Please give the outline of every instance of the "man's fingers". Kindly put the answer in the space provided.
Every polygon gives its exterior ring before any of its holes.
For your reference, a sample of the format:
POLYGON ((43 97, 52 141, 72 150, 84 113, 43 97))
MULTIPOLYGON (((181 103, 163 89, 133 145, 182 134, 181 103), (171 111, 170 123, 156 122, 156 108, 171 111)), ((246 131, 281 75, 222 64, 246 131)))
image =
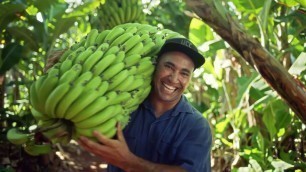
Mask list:
POLYGON ((95 131, 94 130, 93 134, 98 140, 100 142, 105 145, 112 145, 112 141, 114 140, 108 138, 100 133, 101 132, 95 131))
POLYGON ((125 138, 124 138, 122 130, 121 125, 120 123, 117 123, 117 137, 119 141, 124 142, 125 142, 125 138))

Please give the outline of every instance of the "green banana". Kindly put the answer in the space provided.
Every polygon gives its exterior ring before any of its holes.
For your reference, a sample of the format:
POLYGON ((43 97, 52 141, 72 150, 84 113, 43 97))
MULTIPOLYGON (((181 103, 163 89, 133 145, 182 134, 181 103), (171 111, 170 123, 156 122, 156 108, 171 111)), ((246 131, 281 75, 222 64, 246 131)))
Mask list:
POLYGON ((64 53, 60 56, 59 62, 62 62, 67 59, 67 57, 74 51, 71 49, 66 49, 64 53))
POLYGON ((149 24, 143 24, 138 27, 138 31, 137 32, 145 31, 145 30, 149 31, 149 34, 155 34, 158 30, 158 28, 149 24))
POLYGON ((64 118, 65 115, 67 110, 72 103, 77 99, 79 98, 79 97, 82 93, 85 86, 81 84, 77 84, 77 85, 74 84, 66 95, 61 99, 56 108, 55 115, 55 117, 60 118, 64 118))
POLYGON ((64 60, 61 64, 60 62, 59 73, 58 71, 60 77, 62 75, 69 70, 72 66, 73 62, 71 59, 68 59, 64 60))
POLYGON ((85 85, 93 78, 93 73, 90 71, 89 71, 82 73, 74 82, 73 84, 76 85, 80 84, 85 85))
POLYGON ((139 105, 140 101, 141 102, 139 97, 132 97, 131 99, 124 104, 123 103, 124 108, 127 108, 128 109, 137 105, 139 105))
POLYGON ((108 90, 111 90, 117 86, 123 81, 127 78, 128 74, 128 70, 126 69, 125 69, 121 71, 112 78, 109 82, 110 83, 109 86, 108 90))
POLYGON ((71 69, 66 72, 61 76, 60 77, 58 83, 61 84, 66 82, 71 83, 77 78, 78 78, 81 73, 82 69, 82 65, 77 63, 78 64, 74 64, 71 69))
POLYGON ((97 76, 93 77, 90 81, 89 79, 88 83, 85 84, 85 86, 84 90, 97 89, 100 85, 102 82, 102 81, 101 77, 97 76))
POLYGON ((125 90, 130 91, 131 91, 136 89, 142 86, 145 82, 144 78, 140 77, 142 78, 135 78, 133 83, 130 85, 128 86, 130 87, 125 90))
POLYGON ((60 120, 58 120, 54 126, 55 127, 50 127, 43 130, 42 133, 47 139, 53 143, 58 143, 65 144, 69 141, 70 141, 72 133, 69 127, 64 121, 60 120))
POLYGON ((49 116, 46 115, 40 112, 33 107, 29 110, 31 110, 32 115, 34 118, 34 119, 38 121, 39 120, 44 120, 49 119, 49 116))
POLYGON ((151 60, 143 59, 141 60, 140 60, 137 66, 137 73, 141 73, 146 71, 147 70, 151 68, 154 68, 154 66, 151 60))
MULTIPOLYGON (((58 78, 59 71, 58 69, 52 68, 48 74, 47 73, 47 77, 42 84, 40 88, 36 88, 39 89, 37 93, 38 97, 38 99, 40 106, 45 107, 45 104, 47 99, 50 94, 58 84, 59 82, 59 76, 58 78)), ((46 111, 41 111, 44 112, 46 111)))
POLYGON ((96 41, 96 39, 99 33, 97 29, 93 29, 87 34, 86 39, 86 41, 84 46, 86 47, 84 48, 87 48, 91 46, 95 45, 96 41))
POLYGON ((84 40, 81 40, 80 42, 76 42, 69 48, 73 51, 76 51, 77 50, 85 44, 86 40, 82 39, 84 40))
POLYGON ((124 33, 119 36, 112 42, 110 46, 116 46, 121 47, 122 44, 132 37, 133 37, 133 33, 129 32, 124 31, 126 32, 124 33))
POLYGON ((84 51, 86 50, 86 48, 82 46, 78 48, 74 51, 70 53, 66 59, 69 59, 74 61, 77 57, 78 55, 79 54, 84 51))
POLYGON ((106 52, 110 46, 108 43, 101 43, 103 44, 99 44, 100 46, 96 49, 104 52, 106 52))
POLYGON ((119 52, 120 50, 121 49, 117 46, 113 46, 111 47, 106 51, 105 52, 103 58, 111 54, 115 54, 119 52))
POLYGON ((108 80, 110 79, 117 74, 123 69, 124 69, 125 66, 123 62, 122 62, 115 64, 108 67, 105 71, 100 74, 100 75, 104 80, 108 80))
POLYGON ((129 8, 131 8, 131 14, 130 19, 134 21, 136 20, 137 16, 136 17, 138 9, 138 5, 133 5, 129 8))
POLYGON ((143 92, 142 93, 139 98, 141 103, 148 95, 149 95, 151 90, 151 86, 146 86, 148 87, 145 87, 143 92))
POLYGON ((121 92, 124 91, 126 91, 126 88, 130 88, 128 87, 133 83, 135 78, 134 75, 127 75, 127 77, 123 80, 125 81, 123 81, 117 86, 112 90, 117 90, 121 92))
POLYGON ((125 52, 124 51, 119 51, 116 55, 116 57, 115 61, 111 64, 116 64, 120 62, 122 62, 125 57, 125 52))
POLYGON ((128 56, 125 58, 124 58, 123 62, 125 63, 125 67, 127 68, 132 66, 138 63, 141 58, 141 55, 139 54, 132 54, 128 56))
POLYGON ((82 121, 75 123, 74 122, 76 129, 85 129, 91 128, 97 126, 114 117, 118 114, 122 112, 123 111, 122 106, 117 104, 118 105, 111 105, 105 108, 101 111, 90 117, 85 119, 82 121))
POLYGON ((117 98, 113 98, 112 100, 109 100, 108 104, 111 105, 119 104, 119 105, 123 104, 131 98, 131 93, 127 92, 121 92, 117 94, 119 95, 115 97, 117 98))
POLYGON ((16 128, 10 128, 7 132, 6 136, 8 141, 12 143, 12 144, 19 145, 23 144, 27 142, 29 140, 30 136, 29 134, 22 133, 21 131, 16 128))
POLYGON ((109 105, 108 103, 108 99, 104 96, 100 97, 97 98, 97 99, 82 110, 71 119, 74 123, 79 122, 83 120, 92 116, 98 112, 102 110, 109 105))
POLYGON ((83 73, 87 71, 90 71, 95 64, 103 57, 104 52, 100 50, 98 50, 96 51, 87 58, 83 65, 82 71, 83 73))
POLYGON ((108 84, 105 80, 98 89, 91 89, 82 93, 77 100, 74 101, 71 105, 66 112, 65 119, 71 119, 78 114, 89 105, 93 102, 99 97, 103 95, 107 89, 108 85, 108 84))
POLYGON ((143 56, 151 56, 151 54, 150 53, 155 46, 155 44, 152 40, 151 38, 149 39, 152 41, 148 41, 146 44, 145 43, 143 48, 139 53, 143 56))
POLYGON ((128 56, 134 54, 139 54, 139 53, 143 48, 143 43, 142 42, 138 42, 134 47, 127 52, 126 51, 126 56, 128 56))
POLYGON ((95 76, 99 76, 100 74, 104 72, 104 70, 110 66, 110 64, 112 64, 116 59, 116 58, 115 54, 112 54, 108 55, 102 58, 102 60, 101 60, 93 67, 92 71, 95 76))
POLYGON ((31 141, 27 142, 23 148, 26 153, 32 156, 37 156, 47 154, 51 152, 52 150, 52 145, 49 143, 37 144, 33 142, 35 141, 31 141))
MULTIPOLYGON (((131 27, 126 27, 125 31, 126 33, 130 33, 134 35, 134 33, 135 35, 137 31, 137 27, 135 26, 129 26, 131 27)), ((133 24, 131 23, 126 23, 129 24, 133 24)), ((137 23, 132 23, 135 24, 137 23)))
POLYGON ((111 16, 115 22, 117 24, 115 25, 120 25, 122 22, 118 13, 118 10, 114 9, 114 6, 110 5, 109 4, 108 8, 112 16, 111 16))
POLYGON ((65 96, 65 94, 69 91, 71 87, 70 83, 66 82, 57 86, 51 93, 48 97, 45 104, 45 113, 49 116, 55 117, 55 111, 56 107, 61 99, 65 96))
POLYGON ((113 41, 118 37, 126 31, 121 27, 116 27, 114 28, 113 28, 105 38, 104 42, 111 44, 112 44, 113 41))
POLYGON ((33 108, 40 109, 39 107, 39 103, 38 96, 36 90, 36 84, 37 83, 33 82, 30 87, 29 96, 30 104, 31 104, 33 108))
MULTIPOLYGON (((115 118, 112 118, 108 120, 103 123, 102 123, 97 126, 95 126, 91 128, 85 128, 87 129, 76 127, 76 131, 79 135, 88 137, 92 137, 94 131, 98 131, 100 133, 104 135, 108 133, 106 132, 109 131, 113 128, 116 128, 116 124, 117 122, 115 118)), ((111 134, 107 134, 109 135, 111 134)), ((110 136, 106 136, 108 137, 110 136)))
POLYGON ((103 135, 108 138, 112 138, 116 135, 117 129, 116 127, 112 127, 111 129, 107 130, 105 134, 103 135))
POLYGON ((136 34, 137 35, 134 35, 129 39, 122 44, 121 49, 126 52, 127 52, 140 42, 139 40, 142 38, 140 36, 136 34))
POLYGON ((49 129, 57 127, 61 124, 57 122, 60 120, 57 118, 47 118, 49 119, 39 120, 37 122, 37 126, 40 132, 42 132, 49 129))
POLYGON ((123 6, 125 13, 125 21, 129 22, 133 21, 131 19, 131 12, 132 14, 131 7, 129 6, 125 6, 124 8, 123 6))
POLYGON ((140 37, 139 42, 143 42, 144 46, 146 46, 144 45, 150 41, 152 41, 151 36, 147 33, 141 33, 138 35, 141 35, 141 39, 140 37))
POLYGON ((79 63, 79 64, 83 64, 88 57, 96 50, 96 47, 95 46, 91 46, 89 47, 84 51, 80 52, 78 56, 77 54, 77 56, 73 62, 74 64, 79 63))
POLYGON ((125 23, 125 18, 124 17, 125 13, 124 15, 125 11, 124 13, 123 8, 119 8, 117 11, 118 14, 121 21, 121 23, 125 23))
POLYGON ((129 66, 131 67, 127 67, 128 71, 129 71, 129 75, 133 75, 137 73, 137 66, 129 66))
POLYGON ((106 37, 111 31, 112 30, 104 30, 100 33, 99 33, 96 39, 96 44, 99 45, 100 45, 105 42, 106 41, 104 41, 106 37))

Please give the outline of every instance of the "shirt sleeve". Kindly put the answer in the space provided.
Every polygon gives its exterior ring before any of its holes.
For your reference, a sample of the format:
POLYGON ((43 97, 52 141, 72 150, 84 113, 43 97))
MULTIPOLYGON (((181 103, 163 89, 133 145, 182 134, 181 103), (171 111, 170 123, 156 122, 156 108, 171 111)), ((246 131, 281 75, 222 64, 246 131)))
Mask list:
POLYGON ((205 118, 201 118, 196 121, 192 126, 185 138, 178 148, 177 155, 178 165, 185 169, 189 172, 210 172, 211 170, 211 161, 210 163, 211 156, 210 158, 211 153, 212 137, 210 126, 205 118))

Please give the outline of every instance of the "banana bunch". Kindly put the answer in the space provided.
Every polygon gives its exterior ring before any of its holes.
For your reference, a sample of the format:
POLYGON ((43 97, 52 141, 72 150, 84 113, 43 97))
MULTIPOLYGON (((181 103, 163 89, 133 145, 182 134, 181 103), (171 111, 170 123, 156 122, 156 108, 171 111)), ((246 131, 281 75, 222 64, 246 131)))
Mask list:
POLYGON ((119 25, 110 30, 105 30, 101 32, 95 29, 91 30, 81 41, 73 45, 60 57, 59 62, 49 69, 37 80, 30 86, 30 95, 31 111, 34 117, 37 121, 38 130, 52 143, 66 144, 72 139, 78 139, 79 136, 83 135, 93 139, 92 133, 95 129, 111 139, 116 133, 116 125, 119 121, 123 129, 129 121, 129 114, 133 112, 148 95, 151 89, 152 74, 155 68, 154 64, 156 59, 157 54, 166 39, 176 37, 182 37, 182 35, 167 29, 161 29, 157 27, 146 24, 132 23, 128 23, 119 25))
POLYGON ((28 133, 22 132, 16 128, 10 128, 7 132, 6 136, 8 141, 15 145, 22 146, 25 152, 30 155, 35 156, 46 154, 52 151, 52 147, 51 143, 47 142, 37 142, 37 140, 35 138, 35 134, 33 133, 28 133))
POLYGON ((145 20, 145 15, 143 11, 143 6, 141 0, 106 0, 106 2, 105 3, 100 5, 100 6, 97 10, 97 14, 98 18, 97 22, 99 22, 100 27, 98 28, 108 29, 112 28, 118 25, 126 23, 143 23, 145 20))

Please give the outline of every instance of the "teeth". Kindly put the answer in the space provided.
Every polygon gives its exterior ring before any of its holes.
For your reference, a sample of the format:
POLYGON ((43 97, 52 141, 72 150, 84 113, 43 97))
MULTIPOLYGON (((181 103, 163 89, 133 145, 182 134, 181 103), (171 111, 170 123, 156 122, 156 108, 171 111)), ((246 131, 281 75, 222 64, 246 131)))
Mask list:
POLYGON ((171 85, 163 84, 167 89, 171 90, 175 90, 175 87, 169 86, 171 85))

